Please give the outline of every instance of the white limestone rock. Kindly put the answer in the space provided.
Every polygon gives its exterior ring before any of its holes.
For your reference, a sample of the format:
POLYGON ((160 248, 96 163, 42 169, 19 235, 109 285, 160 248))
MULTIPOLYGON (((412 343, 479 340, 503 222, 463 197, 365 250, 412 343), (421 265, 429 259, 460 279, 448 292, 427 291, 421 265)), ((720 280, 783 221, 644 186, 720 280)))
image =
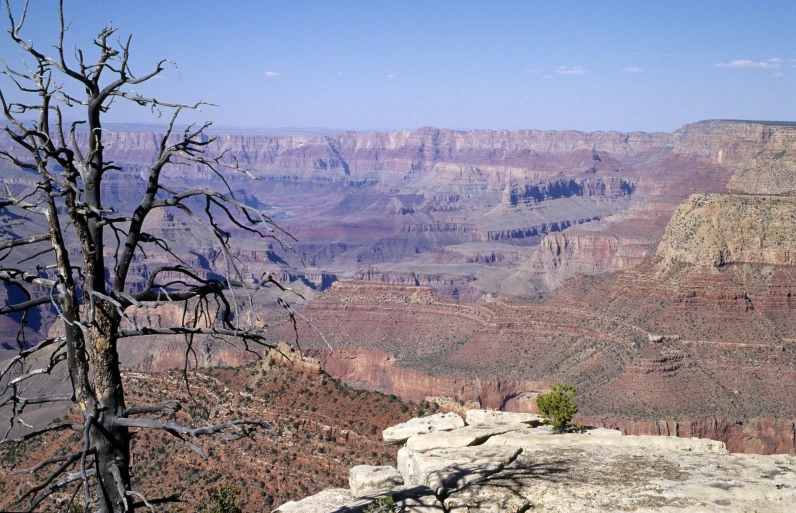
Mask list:
POLYGON ((492 436, 512 431, 529 429, 526 424, 502 424, 500 425, 471 425, 450 431, 439 431, 428 434, 416 435, 409 438, 406 443, 406 447, 414 451, 423 452, 440 448, 447 448, 471 446, 481 444, 492 436))
POLYGON ((529 505, 529 501, 522 495, 522 490, 514 490, 504 485, 496 486, 483 483, 465 487, 453 492, 444 500, 445 510, 449 513, 517 513, 524 511, 529 505))
POLYGON ((395 510, 402 513, 440 513, 445 510, 433 490, 427 487, 415 486, 411 487, 403 486, 393 491, 392 496, 394 500, 395 510))
MULTIPOLYGON (((796 458, 788 455, 763 456, 703 451, 674 450, 664 447, 623 445, 620 440, 627 437, 615 436, 613 444, 542 446, 537 450, 526 450, 508 467, 477 485, 511 491, 528 500, 532 511, 565 513, 576 512, 625 511, 667 513, 708 511, 785 513, 794 511, 796 500, 796 458)), ((449 496, 457 498, 458 490, 449 496)))
POLYGON ((349 483, 352 497, 357 497, 377 495, 391 490, 403 485, 403 480, 399 472, 395 467, 387 466, 378 466, 360 465, 351 468, 349 471, 349 483))
POLYGON ((421 486, 400 486, 394 489, 369 496, 360 498, 342 505, 336 505, 325 511, 329 513, 364 513, 377 499, 388 496, 392 496, 394 511, 404 513, 440 513, 444 510, 443 505, 438 499, 434 492, 430 488, 421 486))
MULTIPOLYGON (((493 434, 481 445, 452 448, 437 448, 422 452, 404 446, 398 453, 398 471, 406 484, 387 490, 375 491, 357 499, 345 490, 329 490, 300 501, 287 503, 276 510, 281 513, 363 513, 376 498, 387 495, 393 496, 397 511, 408 513, 479 513, 515 512, 527 510, 564 513, 575 512, 621 511, 683 513, 708 511, 793 513, 796 502, 796 457, 791 455, 764 456, 727 453, 723 443, 710 440, 647 436, 624 436, 616 430, 594 429, 582 434, 552 435, 550 426, 535 428, 524 426, 519 429, 493 434), (445 493, 445 508, 438 500, 436 495, 445 493)), ((476 432, 484 433, 495 427, 469 426, 449 432, 435 432, 418 438, 461 440, 460 432, 471 433, 464 438, 471 440, 476 432)), ((382 471, 387 475, 396 475, 393 469, 382 471)))
POLYGON ((401 424, 385 429, 382 434, 384 440, 392 444, 399 444, 404 442, 414 435, 426 434, 438 431, 447 431, 459 428, 464 427, 464 422, 460 416, 452 412, 445 414, 437 414, 425 417, 415 418, 401 424))
POLYGON ((528 450, 541 450, 545 448, 562 447, 578 447, 586 445, 608 445, 616 447, 654 448, 679 451, 727 453, 726 447, 723 442, 707 439, 670 437, 646 435, 636 436, 632 435, 624 436, 619 431, 600 428, 592 430, 579 434, 574 433, 553 435, 549 426, 544 427, 508 432, 496 435, 486 440, 485 445, 497 445, 518 446, 528 450))
POLYGON ((327 513, 352 502, 353 498, 348 490, 344 489, 328 489, 298 501, 290 501, 278 507, 272 513, 327 513))
POLYGON ((538 415, 530 413, 505 412, 492 410, 474 409, 467 411, 465 421, 466 425, 493 425, 514 424, 518 423, 525 424, 532 426, 539 426, 543 424, 542 418, 538 415))
POLYGON ((398 454, 398 468, 402 475, 406 484, 413 485, 427 486, 438 493, 478 482, 499 471, 512 462, 522 451, 520 447, 502 446, 481 446, 437 449, 422 453, 403 447, 398 454))

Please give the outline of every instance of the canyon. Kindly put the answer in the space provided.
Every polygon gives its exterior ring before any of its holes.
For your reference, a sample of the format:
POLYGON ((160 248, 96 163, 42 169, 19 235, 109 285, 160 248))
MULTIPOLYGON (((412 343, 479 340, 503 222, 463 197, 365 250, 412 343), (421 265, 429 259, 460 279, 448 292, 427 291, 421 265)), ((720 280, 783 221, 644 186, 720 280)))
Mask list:
MULTIPOLYGON (((274 293, 260 300, 275 340, 290 341, 320 361, 324 370, 345 383, 418 401, 436 395, 512 411, 533 411, 535 396, 557 381, 577 386, 583 421, 632 433, 716 437, 736 452, 796 452, 796 256, 796 127, 787 123, 712 120, 689 124, 672 133, 458 131, 426 127, 413 131, 271 137, 219 134, 207 152, 231 151, 254 177, 226 176, 230 189, 240 200, 265 212, 285 230, 281 241, 255 238, 233 225, 223 227, 237 240, 233 256, 251 277, 272 274, 298 294, 274 293), (285 299, 313 324, 299 322, 296 332, 276 300, 285 299)), ((125 213, 145 188, 144 174, 156 151, 156 133, 118 131, 108 138, 107 149, 122 170, 107 175, 107 204, 125 213)), ((184 261, 211 277, 218 255, 210 235, 178 211, 163 211, 147 220, 146 232, 164 239, 184 261)), ((165 342, 153 348, 133 339, 122 348, 124 367, 154 372, 179 365, 185 354, 180 342, 165 342)), ((133 264, 131 287, 141 289, 154 268, 176 261, 154 246, 133 264)), ((196 364, 244 364, 251 357, 221 344, 205 341, 196 364)), ((217 184, 212 176, 197 168, 182 165, 169 170, 168 185, 178 188, 217 184)), ((4 208, 0 233, 6 239, 36 233, 37 223, 4 208)), ((17 194, 36 185, 35 175, 2 166, 0 181, 17 194)), ((19 321, 0 317, 0 360, 12 354, 19 321)), ((179 320, 180 311, 137 312, 141 321, 158 327, 179 320)), ((57 328, 30 320, 28 330, 41 335, 57 328)), ((15 292, 0 285, 0 302, 8 302, 15 292)))

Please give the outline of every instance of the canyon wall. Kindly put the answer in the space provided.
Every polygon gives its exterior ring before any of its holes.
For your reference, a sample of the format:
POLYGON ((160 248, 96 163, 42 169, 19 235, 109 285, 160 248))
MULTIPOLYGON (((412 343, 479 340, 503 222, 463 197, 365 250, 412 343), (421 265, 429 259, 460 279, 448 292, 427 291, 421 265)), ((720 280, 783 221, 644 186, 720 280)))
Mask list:
POLYGON ((714 267, 723 265, 748 263, 759 265, 796 266, 796 196, 711 194, 713 195, 693 195, 679 206, 667 228, 657 251, 659 273, 665 273, 677 264, 714 267))
MULTIPOLYGON (((226 221, 221 227, 237 240, 231 256, 252 280, 271 273, 303 295, 290 300, 325 335, 333 354, 314 328, 299 323, 299 345, 319 357, 329 372, 354 385, 398 393, 413 400, 440 394, 504 409, 532 409, 534 395, 553 382, 569 382, 579 387, 583 417, 633 430, 665 429, 682 433, 715 433, 740 450, 772 451, 790 447, 788 425, 796 416, 796 354, 793 178, 796 159, 796 127, 758 122, 708 121, 689 124, 671 134, 599 132, 461 131, 427 128, 409 132, 273 137, 221 134, 207 148, 210 153, 229 148, 259 180, 227 176, 231 191, 245 203, 263 211, 297 240, 283 234, 284 244, 255 236, 226 221)), ((121 214, 134 211, 159 137, 151 133, 111 133, 106 137, 110 155, 123 170, 105 175, 106 200, 121 214)), ((145 231, 168 242, 170 249, 204 278, 226 274, 213 235, 179 212, 163 211, 147 220, 145 231)), ((186 348, 171 340, 155 349, 140 341, 131 341, 123 356, 132 366, 152 370, 182 363, 186 348)), ((149 242, 131 270, 130 291, 139 290, 156 267, 175 263, 175 257, 149 242)), ((43 232, 41 222, 3 208, 0 232, 4 240, 43 232)), ((173 188, 219 186, 209 174, 188 165, 166 170, 166 185, 173 188)), ((201 341, 195 364, 244 363, 245 356, 201 341)), ((3 169, 0 181, 16 193, 35 186, 38 177, 25 171, 3 169)), ((275 340, 296 340, 282 308, 268 319, 275 340)), ((141 319, 148 323, 180 322, 175 312, 152 312, 141 319)), ((5 341, 14 341, 16 324, 0 324, 5 341)), ((270 296, 257 306, 273 307, 277 296, 270 296)))

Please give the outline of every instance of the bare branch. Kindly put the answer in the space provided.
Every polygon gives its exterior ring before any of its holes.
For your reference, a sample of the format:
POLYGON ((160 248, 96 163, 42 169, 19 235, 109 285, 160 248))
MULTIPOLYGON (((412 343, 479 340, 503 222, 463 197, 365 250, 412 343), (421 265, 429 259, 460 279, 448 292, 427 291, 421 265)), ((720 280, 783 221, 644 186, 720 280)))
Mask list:
POLYGON ((75 424, 63 423, 61 424, 53 424, 37 430, 32 431, 14 439, 6 439, 0 440, 0 444, 13 443, 18 444, 47 433, 66 430, 83 431, 83 426, 75 424))
POLYGON ((132 407, 126 408, 124 412, 124 416, 136 415, 150 413, 161 413, 167 411, 177 412, 181 406, 181 401, 174 399, 158 405, 132 407))
POLYGON ((237 420, 225 423, 198 428, 191 429, 174 422, 165 422, 149 419, 140 419, 120 418, 116 420, 117 425, 126 427, 159 430, 164 431, 179 439, 190 448, 197 452, 203 459, 207 459, 203 449, 185 439, 187 438, 197 439, 201 436, 218 435, 228 441, 248 436, 259 427, 264 428, 267 433, 274 434, 267 428, 271 425, 263 420, 237 420), (233 436, 222 432, 231 429, 237 432, 233 436))
POLYGON ((204 328, 198 327, 178 326, 180 327, 158 328, 144 327, 137 330, 124 330, 119 332, 118 338, 123 338, 152 335, 175 335, 198 334, 227 336, 250 340, 258 342, 268 347, 272 345, 265 342, 265 331, 257 329, 245 330, 236 330, 216 328, 204 328))
POLYGON ((22 239, 18 239, 0 244, 0 250, 4 250, 8 248, 13 248, 25 245, 35 244, 37 243, 49 241, 50 239, 49 235, 40 235, 38 236, 30 237, 22 239))

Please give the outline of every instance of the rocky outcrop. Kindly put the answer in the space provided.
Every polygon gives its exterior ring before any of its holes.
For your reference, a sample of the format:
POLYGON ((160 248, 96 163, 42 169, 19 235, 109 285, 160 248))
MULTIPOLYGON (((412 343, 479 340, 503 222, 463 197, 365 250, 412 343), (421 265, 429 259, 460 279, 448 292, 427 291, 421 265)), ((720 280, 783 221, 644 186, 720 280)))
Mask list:
POLYGON ((405 448, 416 453, 424 453, 431 450, 446 448, 459 448, 480 445, 485 441, 493 436, 523 428, 525 425, 521 423, 485 424, 478 424, 468 423, 468 425, 452 431, 441 431, 433 433, 426 433, 415 435, 406 440, 405 448))
POLYGON ((458 448, 441 447, 422 452, 414 451, 407 447, 398 451, 397 466, 405 482, 418 486, 429 486, 438 496, 467 485, 480 482, 503 469, 517 458, 523 450, 518 446, 478 445, 458 448))
POLYGON ((464 421, 456 414, 451 412, 446 414, 438 414, 427 417, 416 418, 401 424, 388 428, 383 431, 383 437, 386 442, 393 444, 404 443, 409 439, 417 435, 448 431, 456 429, 464 426, 464 421))
POLYGON ((734 192, 756 194, 782 194, 796 191, 796 155, 792 152, 786 151, 766 150, 741 163, 731 178, 727 186, 728 190, 734 192))
POLYGON ((449 447, 448 439, 469 438, 465 434, 475 430, 488 431, 486 426, 473 424, 452 431, 418 435, 418 439, 425 439, 422 452, 405 446, 398 452, 397 467, 354 467, 351 475, 378 473, 397 483, 399 473, 402 484, 388 488, 385 480, 378 480, 377 490, 365 498, 361 495, 355 478, 350 491, 330 490, 280 507, 275 511, 285 513, 362 512, 380 498, 391 498, 399 504, 398 511, 424 513, 439 510, 460 513, 518 513, 522 511, 565 512, 585 510, 660 511, 753 511, 790 512, 796 499, 796 457, 784 455, 766 456, 734 455, 728 453, 723 443, 705 439, 658 436, 631 436, 603 428, 589 429, 579 434, 553 434, 549 426, 534 428, 521 424, 487 435, 467 446, 449 447), (427 502, 406 504, 407 489, 425 495, 427 502), (328 500, 325 510, 316 506, 320 500, 328 500), (435 505, 430 497, 436 497, 440 502, 435 505))
POLYGON ((372 495, 387 492, 404 484, 402 476, 394 467, 384 466, 376 466, 361 465, 350 468, 349 472, 349 482, 351 493, 354 497, 359 497, 367 495, 372 495))
POLYGON ((679 264, 714 267, 736 264, 791 266, 796 265, 796 196, 748 195, 693 195, 676 209, 656 253, 659 276, 664 274, 679 264))
POLYGON ((465 422, 469 425, 477 425, 500 426, 511 424, 526 424, 530 426, 536 427, 542 424, 542 418, 538 415, 530 413, 507 412, 492 410, 484 410, 475 408, 466 410, 465 422))
POLYGON ((640 264, 648 254, 652 254, 655 248, 654 241, 648 237, 630 238, 622 238, 598 232, 589 232, 568 230, 563 232, 549 234, 543 238, 531 262, 530 266, 535 277, 551 290, 576 274, 593 274, 616 271, 631 268, 640 264))

